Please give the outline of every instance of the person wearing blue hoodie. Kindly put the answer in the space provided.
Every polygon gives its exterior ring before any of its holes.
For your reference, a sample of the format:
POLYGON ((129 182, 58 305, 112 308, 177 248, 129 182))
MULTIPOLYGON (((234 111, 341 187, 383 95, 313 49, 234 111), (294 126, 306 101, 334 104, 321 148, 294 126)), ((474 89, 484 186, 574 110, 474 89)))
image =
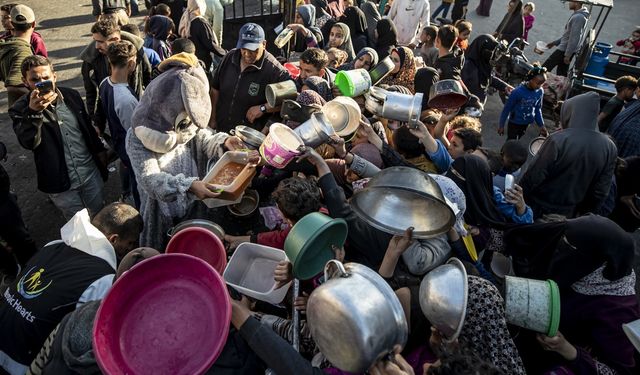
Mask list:
POLYGON ((527 74, 525 82, 512 91, 501 113, 498 134, 503 136, 505 124, 509 119, 507 133, 507 140, 518 139, 524 135, 529 125, 534 122, 539 126, 541 136, 547 136, 548 133, 545 127, 542 115, 542 104, 544 93, 542 86, 546 80, 546 68, 537 65, 535 65, 527 74))

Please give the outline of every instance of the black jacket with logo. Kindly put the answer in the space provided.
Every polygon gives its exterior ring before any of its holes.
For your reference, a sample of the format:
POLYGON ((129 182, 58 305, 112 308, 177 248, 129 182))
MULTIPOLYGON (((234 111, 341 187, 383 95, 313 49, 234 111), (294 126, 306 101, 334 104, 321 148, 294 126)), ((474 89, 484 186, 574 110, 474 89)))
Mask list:
POLYGON ((269 84, 290 80, 291 78, 288 72, 276 59, 273 55, 265 50, 263 57, 254 64, 241 71, 240 61, 241 57, 241 49, 232 49, 224 58, 214 76, 212 83, 212 87, 220 92, 216 108, 217 131, 227 132, 238 125, 245 125, 261 131, 269 118, 267 114, 259 118, 252 124, 246 119, 246 113, 251 106, 266 104, 265 88, 269 84))
POLYGON ((64 317, 68 313, 74 310, 80 298, 87 288, 97 280, 115 272, 108 262, 98 257, 91 255, 60 242, 43 248, 32 257, 18 276, 15 283, 11 284, 3 293, 0 300, 0 350, 16 361, 28 366, 38 353, 44 342, 50 333, 64 317))
MULTIPOLYGON (((9 114, 13 122, 13 128, 22 147, 33 151, 36 168, 38 184, 38 190, 50 194, 60 193, 69 190, 71 186, 65 159, 63 141, 56 113, 49 108, 41 112, 35 112, 29 108, 29 95, 25 95, 16 102, 9 110, 9 114)), ((91 154, 96 165, 99 169, 104 180, 109 176, 105 164, 99 159, 99 154, 105 151, 104 147, 91 123, 80 94, 75 90, 68 88, 58 87, 66 105, 75 116, 77 120, 88 150, 91 154)))

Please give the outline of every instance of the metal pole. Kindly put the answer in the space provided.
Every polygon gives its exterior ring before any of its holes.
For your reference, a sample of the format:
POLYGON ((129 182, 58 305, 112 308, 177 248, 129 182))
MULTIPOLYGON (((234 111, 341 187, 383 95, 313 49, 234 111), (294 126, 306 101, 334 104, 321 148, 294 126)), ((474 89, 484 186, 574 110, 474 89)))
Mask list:
POLYGON ((295 302, 300 293, 299 289, 300 289, 299 283, 299 279, 294 279, 293 288, 293 292, 292 303, 293 307, 292 334, 292 345, 295 350, 299 352, 300 326, 300 318, 299 313, 295 306, 295 302))

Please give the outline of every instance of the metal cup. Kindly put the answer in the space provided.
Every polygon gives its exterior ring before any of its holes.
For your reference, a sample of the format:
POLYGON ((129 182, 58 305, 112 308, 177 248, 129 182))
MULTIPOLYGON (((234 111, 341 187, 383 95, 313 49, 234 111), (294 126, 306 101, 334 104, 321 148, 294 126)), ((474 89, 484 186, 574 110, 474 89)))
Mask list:
POLYGON ((265 89, 265 93, 268 105, 273 108, 281 104, 284 100, 289 99, 295 99, 297 96, 297 88, 295 83, 292 79, 287 81, 285 81, 267 85, 265 89))

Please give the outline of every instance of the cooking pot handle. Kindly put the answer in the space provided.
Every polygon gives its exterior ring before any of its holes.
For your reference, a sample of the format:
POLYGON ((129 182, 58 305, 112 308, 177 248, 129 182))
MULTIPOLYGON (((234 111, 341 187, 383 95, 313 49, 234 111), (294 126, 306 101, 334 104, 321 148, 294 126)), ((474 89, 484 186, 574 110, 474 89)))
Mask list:
POLYGON ((233 136, 237 135, 236 134, 236 133, 235 129, 232 129, 228 131, 229 134, 233 136))
POLYGON ((324 269, 324 277, 325 281, 327 281, 332 278, 332 276, 336 273, 334 272, 330 272, 330 268, 332 265, 336 267, 340 277, 348 277, 349 275, 344 267, 344 265, 339 261, 334 259, 327 262, 324 269))

